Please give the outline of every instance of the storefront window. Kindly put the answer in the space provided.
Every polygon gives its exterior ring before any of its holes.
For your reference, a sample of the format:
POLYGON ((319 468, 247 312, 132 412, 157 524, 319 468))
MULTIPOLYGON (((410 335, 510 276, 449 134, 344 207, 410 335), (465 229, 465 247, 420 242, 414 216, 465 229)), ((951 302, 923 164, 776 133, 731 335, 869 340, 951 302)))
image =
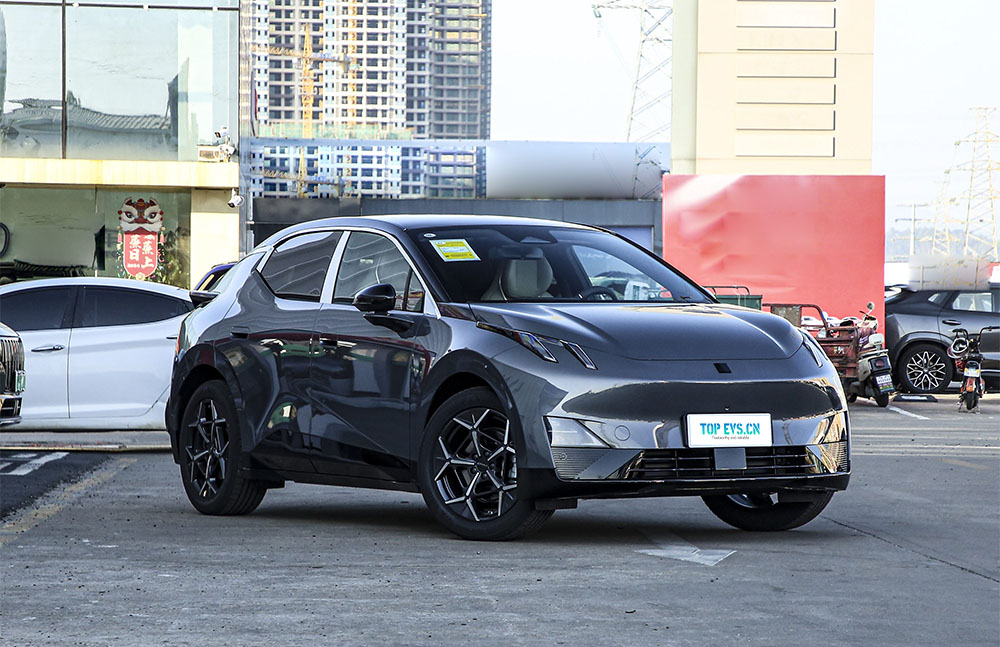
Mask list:
POLYGON ((142 188, 96 189, 92 187, 67 189, 6 187, 0 190, 0 220, 9 228, 9 248, 0 261, 0 274, 15 280, 53 276, 108 276, 141 279, 185 287, 189 285, 190 233, 190 192, 142 188))
POLYGON ((220 141, 214 134, 225 125, 236 139, 237 31, 237 0, 171 0, 147 5, 121 0, 87 0, 48 5, 0 0, 0 156, 9 157, 191 161, 199 159, 199 146, 211 153, 220 141), (62 68, 64 12, 66 68, 62 68))
POLYGON ((59 54, 61 45, 61 8, 49 6, 0 5, 0 157, 61 157, 61 79, 59 54))

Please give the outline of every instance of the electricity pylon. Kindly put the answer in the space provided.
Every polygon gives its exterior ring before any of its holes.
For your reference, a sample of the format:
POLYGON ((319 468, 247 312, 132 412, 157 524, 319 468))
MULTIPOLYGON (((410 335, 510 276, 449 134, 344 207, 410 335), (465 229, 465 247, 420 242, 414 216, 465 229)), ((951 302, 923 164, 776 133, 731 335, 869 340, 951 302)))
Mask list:
POLYGON ((948 177, 938 197, 934 225, 933 250, 935 254, 953 255, 995 261, 1000 260, 998 249, 998 219, 1000 215, 1000 180, 993 175, 1000 169, 1000 161, 992 156, 992 145, 999 141, 997 134, 991 131, 989 121, 996 111, 994 107, 972 107, 976 123, 976 131, 955 143, 956 149, 961 150, 971 145, 970 157, 945 172, 948 177))
POLYGON ((626 140, 637 142, 665 142, 670 141, 672 73, 672 3, 662 0, 607 0, 592 4, 595 18, 602 18, 601 11, 607 9, 640 11, 639 35, 640 39, 633 76, 632 94, 626 130, 626 140))

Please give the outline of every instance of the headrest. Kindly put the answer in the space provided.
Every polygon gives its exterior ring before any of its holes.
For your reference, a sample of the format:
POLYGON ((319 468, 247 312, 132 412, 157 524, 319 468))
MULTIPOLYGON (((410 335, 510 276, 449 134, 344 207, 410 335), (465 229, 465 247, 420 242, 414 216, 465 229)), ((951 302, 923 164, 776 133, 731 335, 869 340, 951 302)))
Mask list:
MULTIPOLYGON (((504 260, 500 277, 500 286, 506 298, 536 298, 544 294, 552 283, 553 277, 552 268, 544 257, 537 258, 525 258, 504 260)), ((540 256, 541 251, 537 250, 540 256)))

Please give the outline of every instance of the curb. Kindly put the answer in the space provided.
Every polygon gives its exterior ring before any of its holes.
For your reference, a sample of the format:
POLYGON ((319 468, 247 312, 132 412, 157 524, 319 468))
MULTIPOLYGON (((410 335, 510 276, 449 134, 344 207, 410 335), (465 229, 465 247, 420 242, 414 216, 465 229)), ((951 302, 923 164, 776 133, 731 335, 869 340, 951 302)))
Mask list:
POLYGON ((168 452, 172 449, 169 444, 140 445, 132 445, 120 443, 77 443, 43 442, 17 442, 0 444, 0 451, 42 450, 47 451, 94 452, 120 453, 133 452, 168 452))

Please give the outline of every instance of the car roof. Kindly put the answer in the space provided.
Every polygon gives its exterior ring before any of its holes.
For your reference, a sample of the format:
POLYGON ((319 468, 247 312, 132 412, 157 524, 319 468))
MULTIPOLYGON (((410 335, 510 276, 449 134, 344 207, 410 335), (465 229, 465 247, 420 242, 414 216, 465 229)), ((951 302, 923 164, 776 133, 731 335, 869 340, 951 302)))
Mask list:
POLYGON ((265 248, 295 232, 322 228, 345 227, 370 227, 397 234, 410 229, 463 226, 534 226, 591 229, 597 228, 570 222, 494 214, 389 214, 379 215, 325 218, 297 223, 272 235, 257 245, 255 249, 265 248))
POLYGON ((56 278, 34 279, 21 281, 0 286, 0 294, 45 287, 82 286, 115 287, 162 294, 185 300, 191 300, 187 290, 174 286, 151 282, 110 277, 60 277, 56 278))

